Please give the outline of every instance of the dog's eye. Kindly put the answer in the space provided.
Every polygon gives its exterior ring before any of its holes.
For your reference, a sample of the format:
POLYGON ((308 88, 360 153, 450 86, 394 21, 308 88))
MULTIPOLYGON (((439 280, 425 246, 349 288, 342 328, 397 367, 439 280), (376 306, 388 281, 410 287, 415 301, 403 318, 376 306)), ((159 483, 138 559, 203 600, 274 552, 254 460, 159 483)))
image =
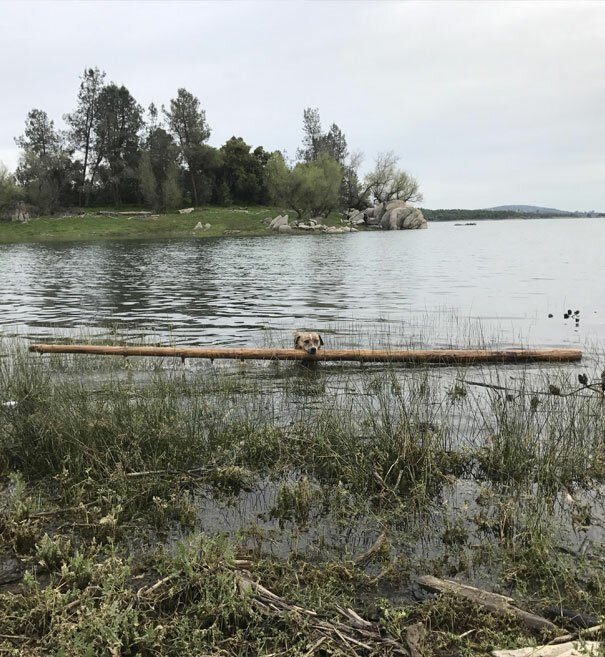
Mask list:
POLYGON ((309 341, 307 338, 305 341, 304 339, 304 344, 308 344, 309 342, 309 341))

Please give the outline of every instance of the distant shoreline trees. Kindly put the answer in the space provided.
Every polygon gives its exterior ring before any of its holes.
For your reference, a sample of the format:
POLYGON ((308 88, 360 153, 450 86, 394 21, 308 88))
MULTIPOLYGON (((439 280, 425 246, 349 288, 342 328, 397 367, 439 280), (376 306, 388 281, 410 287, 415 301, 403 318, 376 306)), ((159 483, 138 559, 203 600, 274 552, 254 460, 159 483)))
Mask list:
POLYGON ((362 180, 359 175, 361 153, 350 153, 344 132, 334 122, 323 132, 318 108, 306 108, 303 113, 303 138, 295 162, 289 162, 280 151, 268 152, 261 146, 253 148, 240 137, 233 136, 217 149, 207 143, 212 132, 199 99, 185 88, 179 88, 167 107, 151 105, 146 113, 126 87, 106 80, 105 72, 94 66, 83 70, 74 109, 63 116, 67 130, 57 130, 52 119, 42 109, 32 109, 27 115, 24 133, 14 140, 21 150, 19 163, 14 176, 5 170, 0 171, 0 216, 6 216, 19 201, 29 205, 34 213, 51 214, 69 207, 134 204, 148 206, 158 213, 173 210, 184 204, 196 206, 204 204, 267 204, 271 202, 288 207, 300 216, 325 215, 336 209, 362 208, 371 202, 391 198, 420 199, 417 181, 395 167, 397 160, 393 154, 378 156, 375 169, 362 180))

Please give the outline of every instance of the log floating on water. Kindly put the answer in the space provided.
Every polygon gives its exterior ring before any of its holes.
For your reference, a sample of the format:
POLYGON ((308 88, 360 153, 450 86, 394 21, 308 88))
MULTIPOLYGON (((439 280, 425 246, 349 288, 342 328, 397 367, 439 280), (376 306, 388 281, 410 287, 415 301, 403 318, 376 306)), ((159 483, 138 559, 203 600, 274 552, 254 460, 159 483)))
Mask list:
POLYGON ((282 360, 312 362, 349 361, 390 363, 472 365, 484 363, 564 362, 574 362, 582 359, 582 351, 573 349, 515 349, 501 350, 449 349, 415 350, 394 350, 362 349, 322 350, 315 355, 309 355, 305 351, 296 349, 260 348, 173 347, 92 345, 82 344, 40 344, 30 345, 30 352, 101 355, 179 357, 183 359, 192 358, 252 360, 282 360))

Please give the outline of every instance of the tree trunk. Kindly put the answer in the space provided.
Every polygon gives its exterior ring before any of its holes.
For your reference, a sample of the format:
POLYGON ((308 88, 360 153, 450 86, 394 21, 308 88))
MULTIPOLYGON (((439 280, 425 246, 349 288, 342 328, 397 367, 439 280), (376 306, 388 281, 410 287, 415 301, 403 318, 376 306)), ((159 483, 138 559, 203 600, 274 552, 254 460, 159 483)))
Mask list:
POLYGON ((193 197, 193 203, 194 207, 198 207, 198 198, 197 189, 195 181, 195 176, 192 168, 189 166, 191 180, 193 197))

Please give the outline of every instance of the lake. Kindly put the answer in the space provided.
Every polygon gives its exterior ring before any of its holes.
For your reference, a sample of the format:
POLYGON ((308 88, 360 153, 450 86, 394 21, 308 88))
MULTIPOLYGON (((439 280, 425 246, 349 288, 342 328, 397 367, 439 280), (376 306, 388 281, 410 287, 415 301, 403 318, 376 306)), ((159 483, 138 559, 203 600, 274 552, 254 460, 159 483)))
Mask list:
POLYGON ((385 341, 406 344, 443 346, 459 343, 463 334, 476 343, 479 335, 501 345, 570 346, 605 339, 605 279, 602 268, 605 239, 605 219, 570 218, 479 222, 475 227, 433 222, 425 231, 365 232, 342 235, 317 235, 148 241, 121 241, 0 245, 0 325, 4 334, 18 334, 33 338, 106 334, 108 327, 125 327, 130 333, 183 344, 245 345, 266 343, 289 344, 289 331, 297 327, 321 330, 333 344, 349 346, 385 341), (566 309, 580 310, 579 323, 562 318, 566 309))

